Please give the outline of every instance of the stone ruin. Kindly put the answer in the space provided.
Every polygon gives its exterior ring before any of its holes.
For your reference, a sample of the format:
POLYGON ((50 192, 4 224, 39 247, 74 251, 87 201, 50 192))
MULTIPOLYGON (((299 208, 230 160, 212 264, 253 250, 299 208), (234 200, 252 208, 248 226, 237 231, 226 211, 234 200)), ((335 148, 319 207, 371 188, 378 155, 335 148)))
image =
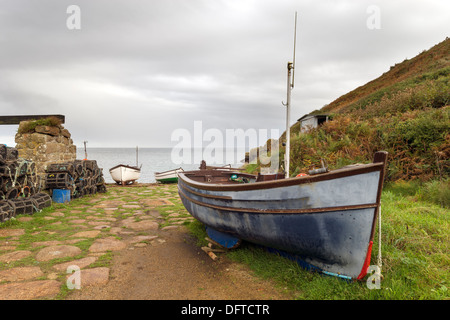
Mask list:
POLYGON ((53 125, 31 125, 33 121, 21 121, 15 139, 19 157, 25 159, 32 161, 36 167, 36 172, 41 178, 42 184, 42 188, 50 192, 54 189, 61 189, 70 190, 71 197, 76 198, 84 195, 93 194, 106 191, 105 182, 103 176, 102 169, 98 168, 96 160, 76 160, 76 147, 73 143, 70 132, 54 119, 53 125))
MULTIPOLYGON (((99 192, 106 192, 105 182, 103 178, 102 169, 98 167, 95 160, 76 160, 76 148, 68 130, 63 127, 57 119, 49 120, 45 122, 32 120, 20 121, 18 131, 15 137, 16 146, 15 148, 0 144, 0 222, 6 221, 19 214, 31 214, 50 205, 52 201, 50 195, 53 189, 65 189, 70 190, 71 197, 75 198, 99 192), (50 125, 38 125, 46 122, 50 125)), ((5 124, 14 124, 13 120, 5 124)))
POLYGON ((18 132, 15 137, 16 147, 19 153, 19 157, 33 161, 36 166, 36 173, 44 179, 45 177, 47 167, 51 164, 69 162, 76 160, 76 147, 73 143, 70 132, 60 124, 55 126, 39 125, 34 128, 31 132, 22 133, 25 127, 29 125, 31 121, 20 121, 18 132))

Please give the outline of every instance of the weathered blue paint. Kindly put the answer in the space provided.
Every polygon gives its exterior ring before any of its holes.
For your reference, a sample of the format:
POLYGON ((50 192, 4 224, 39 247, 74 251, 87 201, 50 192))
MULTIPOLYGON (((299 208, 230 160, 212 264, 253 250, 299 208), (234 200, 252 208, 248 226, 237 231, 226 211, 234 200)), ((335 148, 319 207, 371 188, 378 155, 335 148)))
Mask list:
POLYGON ((295 215, 296 214, 269 214, 239 213, 214 209, 195 204, 182 197, 182 201, 188 211, 196 218, 209 227, 236 238, 299 255, 305 262, 325 271, 349 276, 355 279, 360 273, 366 256, 375 209, 373 208, 354 210, 295 215))
POLYGON ((304 260, 304 257, 283 251, 267 247, 263 247, 269 252, 274 253, 286 258, 295 262, 299 265, 306 270, 315 272, 319 272, 329 276, 339 277, 340 278, 347 281, 352 280, 352 278, 344 275, 329 272, 321 269, 308 263, 304 260))
POLYGON ((236 247, 240 244, 241 240, 238 238, 234 237, 229 234, 221 232, 209 227, 206 227, 206 231, 209 237, 217 243, 225 248, 231 249, 236 247))
POLYGON ((355 279, 362 273, 370 243, 379 201, 379 194, 384 166, 367 166, 368 170, 345 171, 346 175, 335 175, 331 178, 309 182, 305 180, 294 180, 299 184, 287 183, 269 183, 267 188, 239 187, 230 188, 226 187, 207 188, 205 184, 190 180, 186 174, 180 174, 178 185, 179 192, 182 202, 190 214, 210 228, 235 239, 240 239, 285 252, 295 257, 309 268, 347 279, 355 279))

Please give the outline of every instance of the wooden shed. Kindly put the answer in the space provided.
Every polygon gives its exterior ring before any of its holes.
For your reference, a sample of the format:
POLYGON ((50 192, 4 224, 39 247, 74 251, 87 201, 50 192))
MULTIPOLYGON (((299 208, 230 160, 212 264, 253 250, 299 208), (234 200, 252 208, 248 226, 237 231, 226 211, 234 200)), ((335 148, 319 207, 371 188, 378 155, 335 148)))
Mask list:
POLYGON ((300 124, 300 133, 305 132, 313 128, 315 128, 328 121, 329 121, 329 118, 327 114, 307 114, 297 120, 300 124))

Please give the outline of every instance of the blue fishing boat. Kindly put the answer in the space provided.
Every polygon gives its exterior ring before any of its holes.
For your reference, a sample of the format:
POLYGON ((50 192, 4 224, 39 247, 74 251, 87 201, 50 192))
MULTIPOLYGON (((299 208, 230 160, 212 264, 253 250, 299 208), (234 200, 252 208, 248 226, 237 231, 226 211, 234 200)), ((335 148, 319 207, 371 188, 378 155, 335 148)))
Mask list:
POLYGON ((235 171, 207 169, 205 164, 198 170, 179 173, 178 190, 181 199, 188 212, 206 226, 209 237, 227 248, 235 248, 243 240, 287 253, 300 261, 307 267, 329 274, 351 279, 361 279, 366 275, 370 259, 387 158, 387 152, 376 152, 372 163, 347 166, 333 171, 317 170, 305 176, 286 178, 282 175, 252 175, 235 171))

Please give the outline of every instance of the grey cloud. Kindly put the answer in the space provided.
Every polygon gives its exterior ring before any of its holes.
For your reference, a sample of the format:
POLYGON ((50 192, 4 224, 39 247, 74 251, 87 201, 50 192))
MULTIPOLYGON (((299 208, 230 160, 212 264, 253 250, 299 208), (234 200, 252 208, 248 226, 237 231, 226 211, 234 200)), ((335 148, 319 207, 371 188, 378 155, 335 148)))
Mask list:
POLYGON ((66 126, 72 133, 76 144, 88 139, 90 146, 170 146, 170 134, 177 128, 192 128, 194 120, 202 120, 205 128, 276 128, 283 132, 285 124, 285 109, 281 104, 286 95, 286 64, 292 57, 294 12, 298 11, 296 83, 293 95, 292 121, 382 74, 393 64, 413 56, 443 40, 449 27, 449 1, 376 1, 224 0, 151 0, 147 1, 65 0, 3 0, 0 10, 0 114, 35 113, 61 113, 66 115, 66 126), (66 28, 67 7, 74 4, 81 8, 81 30, 70 30, 66 28), (381 30, 368 30, 366 8, 374 3, 381 9, 381 30))

